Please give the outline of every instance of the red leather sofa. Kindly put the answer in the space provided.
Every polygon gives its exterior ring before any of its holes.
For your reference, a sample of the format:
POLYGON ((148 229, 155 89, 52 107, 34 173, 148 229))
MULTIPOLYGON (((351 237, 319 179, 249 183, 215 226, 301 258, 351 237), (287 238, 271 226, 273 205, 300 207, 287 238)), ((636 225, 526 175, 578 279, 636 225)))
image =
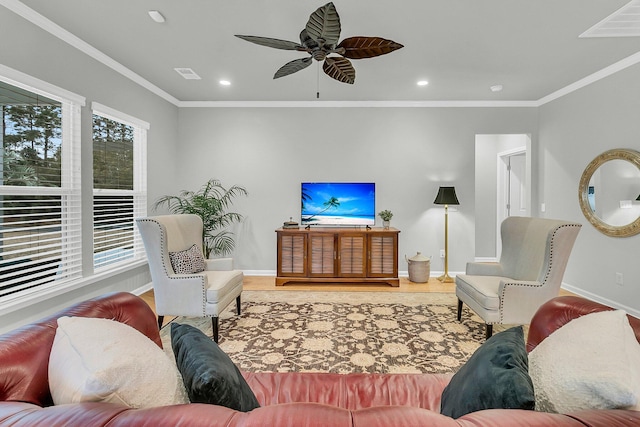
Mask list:
MULTIPOLYGON (((63 316, 83 316, 115 319, 139 330, 161 346, 156 320, 152 311, 139 297, 126 293, 114 293, 79 303, 45 319, 0 336, 0 426, 93 426, 367 426, 510 426, 640 426, 640 412, 617 410, 592 410, 563 415, 520 410, 487 410, 471 413, 455 420, 439 414, 440 397, 451 376, 445 375, 421 374, 380 374, 264 373, 244 373, 247 380, 262 407, 246 413, 208 404, 188 404, 146 409, 136 409, 105 403, 87 403, 53 406, 47 379, 48 360, 57 325, 56 318, 63 316)), ((549 334, 573 318, 587 313, 609 309, 605 306, 576 297, 559 297, 544 305, 533 319, 529 334, 528 349, 532 349, 549 334)), ((636 335, 640 338, 640 319, 631 319, 636 335)))

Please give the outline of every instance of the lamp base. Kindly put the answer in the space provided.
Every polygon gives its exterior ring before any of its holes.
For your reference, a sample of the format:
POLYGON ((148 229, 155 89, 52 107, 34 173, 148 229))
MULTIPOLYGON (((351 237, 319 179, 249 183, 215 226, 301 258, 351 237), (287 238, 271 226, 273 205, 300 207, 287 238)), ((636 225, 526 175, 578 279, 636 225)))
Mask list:
POLYGON ((444 283, 453 283, 454 281, 454 279, 447 274, 445 274, 440 276, 436 279, 444 283))

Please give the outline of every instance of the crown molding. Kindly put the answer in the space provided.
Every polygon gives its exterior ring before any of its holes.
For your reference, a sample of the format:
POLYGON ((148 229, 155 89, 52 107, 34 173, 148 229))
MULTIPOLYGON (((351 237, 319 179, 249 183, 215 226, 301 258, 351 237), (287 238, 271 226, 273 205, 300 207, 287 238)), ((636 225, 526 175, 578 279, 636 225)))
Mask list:
POLYGON ((177 105, 182 108, 478 108, 493 107, 497 108, 514 107, 537 107, 537 101, 401 101, 396 101, 182 101, 177 105))
POLYGON ((542 98, 537 101, 538 106, 541 106, 545 104, 598 81, 636 64, 640 63, 640 52, 638 52, 613 64, 598 71, 575 82, 542 98))

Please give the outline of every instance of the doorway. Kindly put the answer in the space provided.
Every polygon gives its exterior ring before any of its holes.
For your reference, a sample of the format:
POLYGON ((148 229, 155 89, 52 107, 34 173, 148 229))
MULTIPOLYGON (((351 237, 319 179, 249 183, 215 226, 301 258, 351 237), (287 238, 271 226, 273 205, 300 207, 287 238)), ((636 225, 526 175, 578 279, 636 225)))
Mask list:
POLYGON ((531 139, 529 134, 493 134, 489 135, 476 135, 475 178, 475 199, 476 207, 475 211, 476 261, 495 261, 499 259, 501 252, 500 224, 507 216, 530 216, 531 210, 531 139))
POLYGON ((527 152, 526 146, 498 153, 497 158, 498 169, 497 174, 496 245, 496 255, 497 259, 501 253, 501 244, 500 227, 504 219, 511 216, 530 216, 530 203, 527 196, 527 179, 526 172, 527 152))

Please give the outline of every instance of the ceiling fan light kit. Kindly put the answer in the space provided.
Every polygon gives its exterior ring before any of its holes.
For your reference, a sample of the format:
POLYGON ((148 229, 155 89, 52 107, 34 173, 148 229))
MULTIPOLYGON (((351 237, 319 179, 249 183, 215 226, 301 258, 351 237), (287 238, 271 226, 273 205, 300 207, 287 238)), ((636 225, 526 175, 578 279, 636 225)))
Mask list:
POLYGON ((353 84, 355 80, 355 70, 349 59, 359 59, 370 58, 386 54, 403 47, 404 46, 391 40, 378 37, 365 37, 361 36, 347 38, 338 43, 341 30, 340 18, 334 5, 331 1, 311 14, 305 28, 300 34, 300 43, 284 40, 257 36, 235 35, 242 39, 260 45, 278 49, 306 52, 311 56, 304 58, 292 60, 276 71, 274 79, 292 74, 308 67, 314 58, 318 62, 323 61, 323 71, 330 77, 342 83, 353 84))

